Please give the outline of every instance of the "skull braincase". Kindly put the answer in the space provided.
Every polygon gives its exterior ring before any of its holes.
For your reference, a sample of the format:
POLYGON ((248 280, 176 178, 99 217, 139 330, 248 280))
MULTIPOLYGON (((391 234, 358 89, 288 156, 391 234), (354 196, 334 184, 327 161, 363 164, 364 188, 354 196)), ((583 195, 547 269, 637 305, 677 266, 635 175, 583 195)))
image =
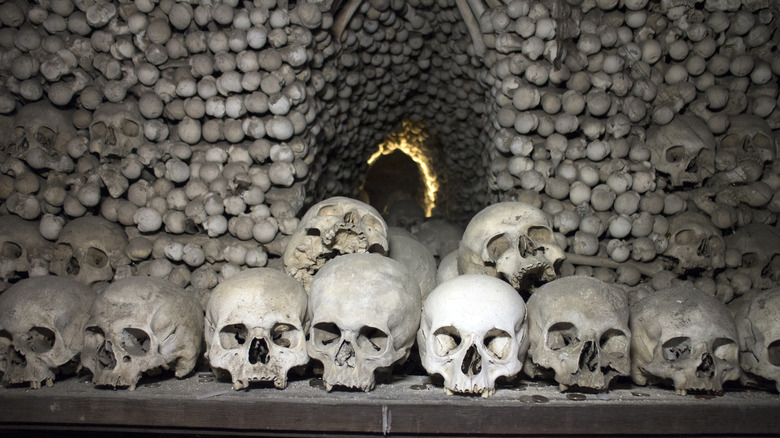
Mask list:
POLYGON ((741 254, 741 266, 737 267, 738 272, 744 273, 752 280, 752 289, 766 289, 778 286, 780 279, 780 231, 775 227, 770 225, 755 223, 738 228, 735 232, 724 239, 726 247, 730 250, 734 249, 741 254))
POLYGON ((649 295, 631 306, 630 312, 631 346, 631 375, 635 384, 644 385, 649 381, 664 383, 671 381, 677 393, 683 395, 689 390, 699 390, 720 392, 725 381, 736 380, 739 376, 737 333, 733 317, 726 306, 721 301, 698 290, 688 283, 678 286, 661 290, 649 295))
POLYGON ((67 143, 76 136, 77 132, 71 120, 70 112, 58 109, 52 105, 45 99, 40 101, 27 104, 21 107, 14 119, 14 131, 15 143, 13 155, 22 154, 33 148, 41 148, 51 153, 67 154, 67 143))
POLYGON ((75 219, 66 224, 55 244, 53 259, 51 265, 51 272, 58 275, 72 278, 85 284, 89 285, 99 281, 107 281, 113 279, 113 269, 110 263, 110 256, 117 251, 123 251, 129 242, 123 227, 98 216, 85 216, 75 219))
POLYGON ((206 353, 212 367, 229 371, 235 389, 247 388, 250 381, 273 381, 277 388, 286 388, 288 371, 294 367, 305 365, 308 361, 304 329, 308 295, 299 283, 279 270, 268 268, 257 268, 245 270, 226 279, 213 290, 206 308, 205 326, 206 353))
POLYGON ((388 248, 386 223, 374 208, 360 201, 344 197, 332 197, 314 205, 304 215, 299 226, 291 237, 283 255, 283 262, 287 273, 301 282, 307 291, 314 275, 327 261, 341 254, 360 253, 370 253, 387 254, 388 248))
POLYGON ((127 277, 113 282, 96 297, 90 309, 91 315, 84 332, 84 345, 81 356, 82 364, 93 373, 92 382, 97 385, 124 386, 134 389, 142 374, 160 369, 174 369, 176 377, 183 377, 193 370, 198 359, 203 332, 203 311, 198 299, 195 295, 160 278, 148 277, 127 277))
POLYGON ((420 287, 421 295, 423 300, 435 286, 436 282, 437 267, 435 259, 428 249, 413 236, 404 230, 399 230, 402 232, 396 232, 397 227, 390 227, 388 239, 389 241, 389 257, 397 261, 406 267, 409 273, 417 282, 420 287))
POLYGON ((669 176, 672 186, 678 187, 687 184, 700 184, 715 173, 715 139, 705 122, 695 116, 689 115, 678 115, 669 123, 665 125, 654 125, 649 128, 647 134, 647 145, 650 150, 652 163, 656 170, 669 176))
POLYGON ((339 256, 329 262, 317 272, 311 284, 308 314, 311 328, 307 347, 310 357, 320 361, 324 367, 323 380, 328 391, 337 385, 370 391, 375 385, 375 371, 388 368, 407 359, 420 323, 421 301, 419 287, 399 262, 377 254, 358 253, 339 256))
POLYGON ((675 272, 682 274, 691 271, 706 271, 725 267, 725 251, 726 245, 720 231, 712 222, 710 218, 700 213, 688 211, 669 218, 669 244, 663 255, 676 259, 677 263, 674 268, 675 272))
POLYGON ((71 370, 64 369, 66 365, 77 363, 77 356, 82 348, 84 326, 89 315, 88 311, 93 299, 93 292, 86 286, 73 280, 52 276, 41 276, 21 280, 0 295, 0 371, 3 375, 2 383, 15 384, 28 382, 32 388, 40 388, 42 381, 51 386, 56 374, 61 371, 75 371, 75 367, 71 370))
POLYGON ((577 386, 601 390, 607 388, 614 377, 630 375, 630 354, 629 350, 631 335, 628 325, 629 316, 628 299, 623 290, 595 278, 583 276, 568 276, 545 284, 536 290, 527 302, 530 346, 526 363, 554 370, 555 379, 562 387, 577 386))
POLYGON ((37 222, 28 221, 13 215, 1 215, 0 220, 0 281, 13 282, 21 278, 26 278, 30 262, 34 259, 52 260, 52 244, 41 236, 37 222))
POLYGON ((487 397, 495 392, 495 380, 500 377, 512 377, 521 371, 528 347, 525 303, 519 293, 502 280, 481 274, 465 274, 444 282, 436 287, 425 300, 417 340, 423 366, 429 374, 443 376, 446 392, 475 393, 487 397))
POLYGON ((417 228, 412 230, 416 238, 432 252, 435 258, 439 261, 449 254, 457 249, 464 231, 462 227, 449 223, 442 219, 429 219, 422 223, 417 228))
POLYGON ((122 158, 127 156, 143 144, 145 140, 143 131, 144 121, 139 109, 137 101, 130 98, 120 103, 107 102, 100 105, 94 113, 93 119, 89 127, 90 140, 89 145, 89 150, 103 157, 110 156, 122 158))
POLYGON ((557 278, 558 274, 556 270, 564 258, 564 253, 555 241, 551 220, 547 214, 532 205, 521 202, 502 202, 490 206, 477 213, 469 223, 463 235, 458 251, 458 269, 461 274, 483 274, 505 279, 517 290, 528 288, 538 281, 545 282, 557 278))
POLYGON ((739 359, 741 368, 751 377, 758 376, 773 382, 780 392, 780 324, 777 317, 780 313, 780 288, 752 291, 728 304, 734 315, 737 331, 739 338, 740 352, 739 359))

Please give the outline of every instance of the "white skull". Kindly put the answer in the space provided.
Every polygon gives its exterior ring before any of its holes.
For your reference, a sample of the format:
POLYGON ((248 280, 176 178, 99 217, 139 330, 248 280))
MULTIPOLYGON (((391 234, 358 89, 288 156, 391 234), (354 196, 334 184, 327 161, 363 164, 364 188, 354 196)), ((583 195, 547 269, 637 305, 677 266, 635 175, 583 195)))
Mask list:
POLYGON ((716 298, 701 292, 689 283, 654 292, 631 306, 630 312, 631 346, 631 373, 634 384, 643 385, 649 383, 672 383, 677 393, 684 396, 689 390, 699 390, 711 392, 720 392, 724 382, 739 379, 739 371, 737 333, 733 317, 726 306, 716 298))
POLYGON ((360 201, 344 197, 332 197, 316 204, 307 211, 296 230, 292 235, 283 255, 283 262, 287 273, 297 279, 308 292, 313 275, 329 260, 339 255, 354 253, 370 253, 387 254, 388 248, 386 223, 374 208, 360 201))
POLYGON ((320 361, 324 367, 323 381, 328 392, 336 385, 369 391, 375 387, 375 371, 389 371, 393 365, 405 361, 410 353, 420 321, 421 301, 419 288, 403 266, 391 259, 377 254, 360 253, 340 256, 330 261, 315 275, 311 285, 308 313, 311 327, 307 348, 310 357, 320 361))
POLYGON ((36 259, 51 260, 52 256, 52 244, 40 235, 38 222, 28 221, 13 215, 2 215, 0 219, 0 280, 10 283, 27 277, 31 262, 36 259))
POLYGON ((776 155, 775 140, 771 129, 764 119, 754 115, 740 114, 729 117, 730 122, 728 132, 721 137, 717 147, 716 164, 719 172, 709 180, 707 185, 713 187, 719 187, 731 184, 755 182, 763 175, 764 164, 774 162, 776 155))
POLYGON ((128 239, 123 228, 119 225, 98 216, 84 216, 75 219, 66 224, 55 244, 53 259, 51 263, 51 272, 57 275, 71 278, 88 285, 101 281, 108 281, 112 279, 114 274, 110 261, 114 253, 124 251, 128 243, 128 239))
POLYGON ((749 380, 754 379, 760 382, 764 379, 771 382, 780 392, 780 323, 777 318, 780 313, 780 288, 773 288, 748 293, 730 303, 729 307, 733 313, 739 338, 740 352, 739 359, 742 370, 746 373, 749 380))
POLYGON ((529 343, 527 328, 525 303, 519 293, 506 283, 496 278, 480 274, 458 276, 437 286, 425 300, 417 340, 422 364, 430 375, 442 375, 446 393, 473 393, 487 397, 495 393, 495 381, 500 377, 511 378, 521 371, 529 343))
POLYGON ((679 187, 687 184, 699 185, 706 179, 713 175, 715 171, 715 140, 711 131, 705 122, 695 116, 689 115, 678 115, 669 123, 665 125, 654 125, 649 128, 647 134, 647 142, 651 155, 650 159, 656 170, 667 175, 670 179, 672 186, 679 187))
POLYGON ((14 136, 15 140, 14 151, 23 156, 28 150, 38 148, 43 149, 51 153, 67 154, 67 143, 76 136, 76 130, 72 122, 70 112, 57 109, 45 99, 40 101, 27 104, 21 107, 14 119, 14 136))
POLYGON ((389 257, 397 261, 406 267, 409 273, 417 282, 420 288, 423 301, 436 284, 437 266, 434 257, 424 245, 415 239, 413 235, 403 230, 390 226, 388 239, 389 241, 389 257))
POLYGON ((773 288, 780 285, 780 230, 771 225, 755 223, 738 228, 735 232, 724 239, 726 247, 730 250, 736 250, 741 256, 741 266, 735 269, 739 272, 746 274, 751 280, 753 289, 764 289, 773 288))
POLYGON ((432 252, 438 262, 453 251, 457 250, 464 231, 462 227, 447 222, 441 219, 429 219, 424 222, 412 230, 416 238, 432 252))
POLYGON ((93 292, 86 286, 73 280, 52 276, 41 276, 21 280, 0 295, 0 370, 5 384, 16 384, 28 382, 31 388, 40 388, 43 381, 47 386, 52 386, 56 374, 76 371, 78 356, 82 348, 84 327, 89 315, 88 310, 94 297, 93 292))
POLYGON ((525 290, 533 286, 538 282, 545 282, 558 278, 557 270, 564 258, 564 253, 555 240, 550 217, 543 211, 529 204, 521 202, 502 202, 490 206, 477 213, 470 221, 464 233, 459 247, 458 260, 458 269, 461 274, 483 274, 504 279, 518 290, 525 290))
POLYGON ((624 291, 613 285, 592 277, 580 276, 570 276, 558 279, 539 287, 529 299, 527 304, 530 341, 531 345, 526 359, 527 373, 537 367, 554 371, 554 377, 563 391, 572 386, 602 390, 607 389, 611 381, 618 376, 628 376, 630 372, 630 340, 628 299, 624 291))
POLYGON ((245 270, 226 279, 212 291, 206 309, 205 326, 206 354, 212 368, 229 372, 236 390, 248 387, 251 381, 273 381, 276 388, 285 388, 287 384, 287 375, 291 368, 307 365, 309 358, 306 352, 305 323, 308 296, 300 284, 283 272, 270 268, 256 268, 245 270))
POLYGON ((139 148, 145 141, 143 129, 144 121, 139 109, 137 101, 130 98, 120 103, 107 102, 102 104, 95 110, 92 122, 89 126, 89 133, 90 137, 89 150, 103 157, 109 156, 123 158, 139 148))
POLYGON ((720 230, 714 225, 709 217, 697 212, 684 212, 669 218, 668 240, 669 246, 663 254, 676 260, 674 271, 680 274, 702 272, 725 267, 725 243, 720 230))
POLYGON ((124 386, 133 390, 143 374, 174 368, 176 377, 182 378, 193 370, 198 359, 203 336, 203 311, 198 299, 195 295, 160 278, 148 277, 127 277, 113 282, 96 297, 90 309, 90 317, 84 332, 84 345, 81 354, 82 364, 93 373, 92 381, 95 385, 124 386))

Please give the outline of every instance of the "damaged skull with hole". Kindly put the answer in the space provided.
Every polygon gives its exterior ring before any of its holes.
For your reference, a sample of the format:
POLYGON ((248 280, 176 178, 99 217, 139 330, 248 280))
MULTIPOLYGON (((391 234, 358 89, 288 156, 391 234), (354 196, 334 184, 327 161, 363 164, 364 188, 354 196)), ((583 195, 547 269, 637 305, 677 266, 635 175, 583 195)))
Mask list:
POLYGON ((84 331, 84 344, 81 356, 82 365, 93 373, 92 382, 97 386, 126 387, 133 391, 144 373, 151 375, 161 371, 173 369, 176 377, 183 378, 193 370, 200 354, 203 334, 203 311, 198 299, 189 292, 163 279, 151 277, 128 277, 115 281, 96 297, 90 309, 90 316, 84 331))
POLYGON ((730 251, 735 251, 741 255, 741 265, 734 270, 745 275, 750 278, 753 289, 764 289, 773 288, 780 285, 780 231, 774 226, 763 224, 750 224, 739 228, 732 234, 726 236, 725 241, 726 248, 730 251))
POLYGON ((480 274, 469 274, 456 277, 437 286, 425 299, 417 341, 423 366, 429 374, 443 377, 445 391, 449 396, 455 393, 474 394, 489 397, 496 392, 496 380, 500 378, 511 379, 521 371, 529 344, 527 333, 526 306, 519 293, 506 283, 496 278, 480 274))
POLYGON ((634 383, 639 385, 654 384, 673 385, 678 395, 686 395, 688 391, 722 392, 724 382, 738 379, 740 374, 738 338, 734 320, 726 305, 716 298, 706 294, 687 283, 682 285, 654 292, 631 306, 630 310, 631 350, 631 375, 634 383))
POLYGON ((102 157, 109 157, 122 158, 126 157, 139 148, 145 141, 143 129, 144 119, 138 108, 138 102, 130 98, 120 103, 107 102, 100 105, 94 113, 93 119, 89 127, 89 134, 90 138, 89 147, 90 152, 96 153, 102 157))
POLYGON ((547 283, 536 290, 527 302, 530 347, 526 361, 526 374, 533 376, 554 372, 554 378, 562 391, 575 387, 606 390, 615 377, 630 375, 630 355, 629 350, 631 335, 628 325, 629 316, 628 299, 625 293, 616 286, 592 277, 580 276, 568 276, 547 283))
POLYGON ((299 226, 291 237, 283 255, 283 262, 286 271, 303 285, 307 291, 316 272, 328 261, 339 255, 355 253, 375 253, 383 255, 388 254, 387 226, 380 214, 372 207, 360 201, 344 197, 332 197, 316 204, 309 209, 302 218, 299 226))
POLYGON ((45 261, 44 265, 48 265, 53 255, 52 244, 41 236, 38 223, 25 220, 13 215, 0 216, 0 280, 7 284, 14 283, 29 276, 31 266, 37 260, 45 261))
POLYGON ((709 217, 697 212, 687 211, 669 218, 668 246, 663 255, 675 260, 674 272, 681 274, 700 274, 725 267, 725 256, 726 244, 719 229, 713 224, 709 217))
POLYGON ((57 275, 74 279, 86 285, 90 285, 103 281, 110 281, 115 274, 110 260, 114 253, 125 249, 128 244, 128 239, 123 228, 119 225, 97 216, 84 216, 72 220, 64 226, 57 241, 55 242, 53 259, 51 263, 51 272, 57 275))
POLYGON ((502 202, 490 206, 482 210, 471 219, 463 235, 458 251, 458 273, 463 274, 483 274, 503 279, 519 291, 526 291, 539 284, 558 278, 558 270, 564 259, 564 253, 555 240, 550 217, 543 211, 529 204, 521 202, 502 202))
POLYGON ((83 343, 83 331, 89 315, 88 310, 94 298, 93 292, 86 286, 73 280, 51 276, 41 276, 21 280, 0 295, 0 372, 3 384, 10 385, 29 383, 30 388, 37 389, 43 385, 52 386, 57 374, 70 374, 76 372, 83 343))
POLYGON ((310 357, 321 362, 324 368, 323 377, 325 387, 329 392, 335 387, 355 388, 367 392, 375 388, 376 374, 389 374, 395 364, 403 363, 409 356, 420 321, 421 299, 419 287, 400 263, 378 254, 345 254, 332 260, 316 273, 311 285, 308 314, 310 326, 307 348, 310 357))
POLYGON ((678 115, 669 123, 665 125, 652 125, 647 132, 647 146, 650 150, 650 160, 656 171, 665 174, 669 179, 672 187, 691 185, 700 186, 704 181, 715 173, 715 139, 707 124, 697 117, 690 115, 678 115))
POLYGON ((752 291, 729 303, 729 309, 733 312, 739 339, 740 352, 739 357, 740 365, 744 373, 739 380, 744 384, 761 387, 766 386, 774 387, 780 393, 780 323, 776 315, 780 315, 780 288, 769 289, 752 291))
POLYGON ((269 268, 256 268, 245 270, 226 279, 212 291, 206 309, 205 325, 206 355, 215 374, 229 372, 235 390, 247 388, 252 381, 272 381, 275 387, 283 389, 287 386, 289 370, 304 366, 310 361, 306 351, 306 342, 304 330, 308 296, 301 285, 283 272, 269 268))

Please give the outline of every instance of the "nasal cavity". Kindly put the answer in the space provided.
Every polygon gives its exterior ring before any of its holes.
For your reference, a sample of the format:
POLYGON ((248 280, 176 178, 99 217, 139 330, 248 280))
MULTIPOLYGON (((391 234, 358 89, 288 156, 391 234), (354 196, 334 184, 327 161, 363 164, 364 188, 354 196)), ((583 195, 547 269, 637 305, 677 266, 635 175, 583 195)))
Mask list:
POLYGON ((250 346, 248 357, 250 363, 254 365, 259 362, 263 364, 267 364, 270 359, 269 351, 268 346, 264 339, 260 339, 254 338, 250 346))
POLYGON ((471 376, 476 375, 480 373, 482 368, 482 360, 481 356, 477 350, 476 345, 472 345, 466 352, 461 366, 461 370, 463 374, 471 376))
POLYGON ((703 353, 701 359, 700 363, 696 370, 697 377, 702 378, 709 379, 713 378, 715 374, 714 365, 714 361, 712 357, 709 353, 703 353))
POLYGON ((335 363, 339 366, 343 366, 345 365, 351 368, 355 367, 356 360, 356 356, 354 348, 350 342, 346 341, 340 346, 335 358, 335 363))
POLYGON ((582 351, 580 355, 579 362, 579 369, 583 371, 587 369, 588 371, 593 372, 597 369, 599 364, 598 357, 598 351, 596 347, 594 342, 588 341, 584 343, 582 351))
POLYGON ((112 347, 111 343, 109 341, 105 341, 97 350, 97 358, 99 365, 104 369, 110 370, 114 369, 117 363, 112 347))

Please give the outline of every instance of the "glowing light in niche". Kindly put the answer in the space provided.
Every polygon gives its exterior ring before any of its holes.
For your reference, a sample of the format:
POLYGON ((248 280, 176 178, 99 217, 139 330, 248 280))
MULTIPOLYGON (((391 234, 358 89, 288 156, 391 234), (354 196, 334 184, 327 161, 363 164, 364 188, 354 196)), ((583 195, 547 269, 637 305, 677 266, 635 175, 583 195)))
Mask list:
POLYGON ((426 130, 423 124, 407 121, 405 121, 401 131, 388 136, 386 140, 378 145, 378 149, 367 161, 370 167, 381 155, 387 155, 397 150, 401 151, 412 159, 418 166, 423 176, 426 188, 425 195, 425 204, 423 207, 425 211, 426 217, 430 217, 433 209, 435 206, 436 196, 439 186, 438 182, 429 158, 424 151, 423 146, 427 138, 426 130))

